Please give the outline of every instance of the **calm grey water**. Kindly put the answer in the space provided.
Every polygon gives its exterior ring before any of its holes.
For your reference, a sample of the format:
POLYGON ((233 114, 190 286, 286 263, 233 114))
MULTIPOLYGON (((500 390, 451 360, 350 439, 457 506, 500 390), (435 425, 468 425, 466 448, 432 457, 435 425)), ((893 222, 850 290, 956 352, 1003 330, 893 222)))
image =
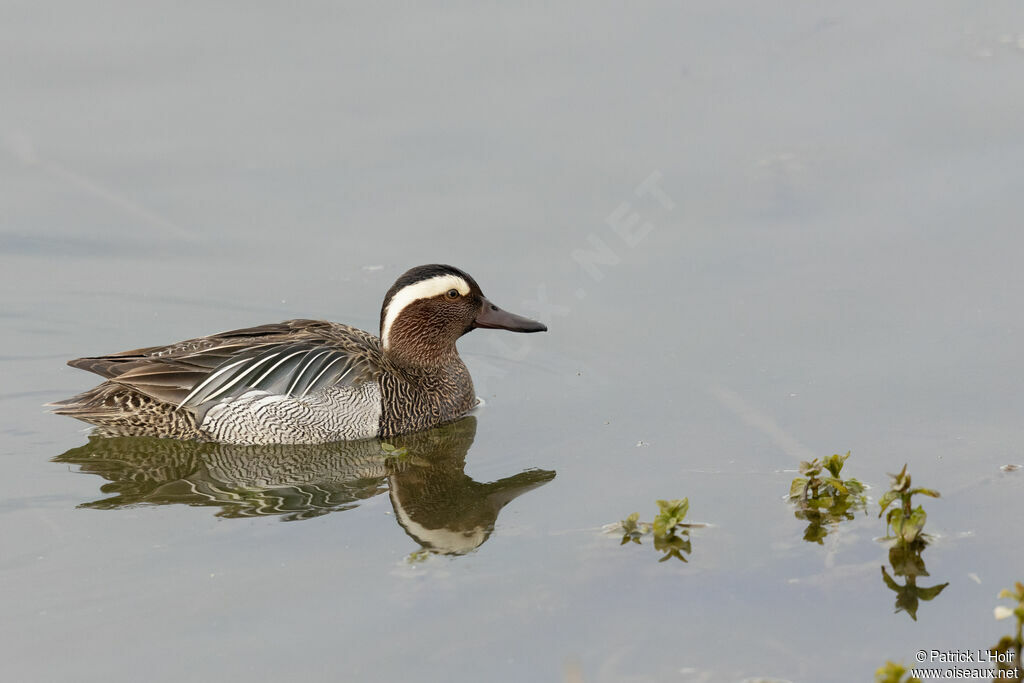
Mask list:
POLYGON ((364 681, 865 681, 888 659, 911 663, 917 649, 985 649, 1010 629, 992 616, 998 590, 1024 578, 1023 476, 999 468, 1021 462, 1024 211, 1024 6, 1012 1, 567 4, 556 8, 434 4, 412 8, 224 4, 42 3, 4 1, 0 25, 0 319, 0 548, 0 649, 10 681, 95 681, 331 678, 364 681), (295 317, 329 318, 375 331, 383 292, 410 265, 447 261, 471 272, 498 305, 548 322, 545 336, 476 331, 459 345, 486 403, 474 418, 429 441, 441 461, 389 467, 377 450, 242 453, 156 444, 89 444, 83 425, 40 408, 95 383, 63 361, 295 317), (783 499, 800 459, 851 451, 846 473, 869 483, 875 500, 905 461, 916 483, 944 493, 928 502, 927 584, 950 584, 911 621, 880 577, 888 556, 876 504, 817 544, 802 541, 805 525, 783 499), (624 547, 601 528, 635 511, 650 519, 657 499, 687 496, 696 522, 689 562, 660 562, 649 541, 624 547))

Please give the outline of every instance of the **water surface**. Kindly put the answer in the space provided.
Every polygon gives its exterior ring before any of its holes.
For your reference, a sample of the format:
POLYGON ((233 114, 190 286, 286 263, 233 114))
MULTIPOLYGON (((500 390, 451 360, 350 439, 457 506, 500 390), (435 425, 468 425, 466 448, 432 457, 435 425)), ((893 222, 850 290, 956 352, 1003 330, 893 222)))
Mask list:
POLYGON ((1021 461, 1021 382, 1024 115, 1024 10, 1017 2, 785 3, 568 5, 555 9, 426 5, 402 11, 315 3, 300 10, 248 5, 154 7, 123 3, 6 3, 0 29, 0 270, 3 280, 0 412, 0 608, 5 671, 16 680, 191 680, 248 676, 355 680, 864 681, 888 659, 910 663, 917 649, 985 649, 1009 630, 991 617, 997 591, 1024 577, 1022 474, 999 469, 1021 461), (244 453, 178 444, 97 444, 72 420, 46 414, 39 405, 89 388, 96 380, 63 361, 291 318, 328 318, 375 331, 383 292, 408 266, 447 262, 471 272, 495 303, 549 324, 545 336, 476 331, 459 344, 486 406, 417 461, 397 463, 378 450, 244 453), (882 579, 885 525, 871 512, 832 531, 822 545, 802 541, 806 525, 783 499, 800 460, 850 450, 847 472, 880 491, 902 465, 943 497, 928 503, 928 583, 950 585, 910 620, 882 579), (601 531, 635 510, 650 519, 657 499, 688 497, 696 529, 685 565, 601 531))

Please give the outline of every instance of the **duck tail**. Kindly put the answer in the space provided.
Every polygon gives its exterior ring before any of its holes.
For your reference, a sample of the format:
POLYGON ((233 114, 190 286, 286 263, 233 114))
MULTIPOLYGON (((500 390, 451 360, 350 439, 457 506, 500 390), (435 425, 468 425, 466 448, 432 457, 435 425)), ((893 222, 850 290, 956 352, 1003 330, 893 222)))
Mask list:
POLYGON ((107 381, 87 391, 65 400, 47 404, 53 413, 69 416, 99 426, 104 436, 153 436, 184 439, 204 438, 191 411, 176 410, 174 405, 156 399, 114 381, 107 381))
POLYGON ((55 414, 66 415, 91 422, 99 419, 112 418, 123 412, 121 401, 117 400, 119 394, 124 392, 124 387, 111 382, 105 382, 95 387, 67 399, 51 402, 43 405, 55 414))

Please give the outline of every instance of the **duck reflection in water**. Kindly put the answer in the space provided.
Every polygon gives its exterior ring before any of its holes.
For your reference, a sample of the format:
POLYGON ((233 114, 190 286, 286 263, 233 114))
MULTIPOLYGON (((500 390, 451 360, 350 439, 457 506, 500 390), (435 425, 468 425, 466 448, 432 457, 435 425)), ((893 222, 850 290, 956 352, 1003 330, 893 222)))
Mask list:
POLYGON ((143 504, 181 504, 218 507, 217 516, 228 518, 276 515, 287 521, 307 519, 350 508, 387 490, 399 525, 426 550, 443 554, 464 554, 483 544, 492 532, 500 510, 516 497, 553 479, 555 471, 533 469, 489 483, 478 483, 464 473, 466 457, 476 434, 476 416, 471 416, 427 431, 393 437, 388 444, 375 439, 320 445, 278 445, 246 446, 139 437, 90 437, 89 443, 56 457, 54 461, 79 465, 81 471, 96 474, 108 480, 100 490, 113 496, 82 504, 82 508, 113 509, 143 504))

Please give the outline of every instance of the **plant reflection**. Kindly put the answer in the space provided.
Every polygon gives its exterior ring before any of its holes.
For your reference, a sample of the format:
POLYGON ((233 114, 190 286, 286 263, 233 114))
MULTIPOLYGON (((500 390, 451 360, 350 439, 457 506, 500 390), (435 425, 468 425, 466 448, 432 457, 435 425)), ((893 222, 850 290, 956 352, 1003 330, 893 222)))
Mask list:
POLYGON ((929 587, 917 586, 917 577, 929 577, 922 556, 926 543, 922 538, 912 542, 898 541, 889 549, 889 561, 893 571, 891 577, 885 566, 880 567, 885 585, 896 594, 896 612, 905 611, 915 622, 919 601, 930 601, 939 595, 949 584, 948 582, 929 587), (902 584, 897 582, 895 577, 903 577, 906 583, 902 584))
POLYGON ((885 585, 896 594, 896 612, 905 611, 915 622, 919 602, 933 600, 948 586, 948 582, 928 587, 917 586, 917 577, 929 577, 922 555, 929 542, 929 536, 922 532, 928 516, 921 505, 913 509, 913 496, 923 494, 937 499, 941 494, 931 489, 911 488, 911 478, 905 465, 899 474, 890 474, 891 482, 890 488, 879 501, 881 510, 878 517, 886 513, 887 531, 891 528, 893 535, 886 538, 894 542, 889 551, 889 561, 894 573, 891 577, 883 565, 881 569, 885 585), (904 577, 905 583, 900 585, 893 577, 904 577), (891 506, 898 501, 899 505, 891 506))
POLYGON ((360 502, 388 490, 398 523, 426 552, 461 555, 482 545, 492 532, 500 510, 514 498, 555 478, 555 471, 529 470, 489 483, 478 483, 464 473, 466 457, 476 434, 476 417, 470 417, 424 432, 391 438, 389 444, 373 439, 324 445, 243 446, 137 437, 90 437, 89 443, 56 457, 54 461, 79 465, 82 471, 98 475, 108 480, 100 489, 111 496, 81 505, 90 509, 114 509, 141 504, 180 504, 217 507, 216 515, 225 519, 277 514, 287 521, 307 519, 356 507, 360 502))

